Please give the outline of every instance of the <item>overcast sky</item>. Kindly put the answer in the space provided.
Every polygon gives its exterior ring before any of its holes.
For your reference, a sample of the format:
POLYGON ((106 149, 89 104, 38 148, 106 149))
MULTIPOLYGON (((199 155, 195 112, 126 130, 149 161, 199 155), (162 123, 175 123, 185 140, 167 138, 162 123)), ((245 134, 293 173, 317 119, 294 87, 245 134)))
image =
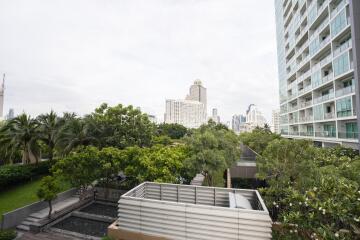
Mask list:
POLYGON ((35 115, 53 109, 58 112, 69 111, 81 114, 88 113, 103 102, 131 104, 162 119, 165 109, 165 98, 184 98, 190 86, 195 79, 200 78, 208 91, 208 107, 209 115, 212 108, 217 108, 223 120, 230 120, 232 115, 244 113, 250 102, 258 105, 270 123, 271 110, 278 107, 278 91, 274 8, 272 0, 51 0, 0 0, 0 73, 6 72, 5 114, 12 107, 17 114, 23 111, 35 115))

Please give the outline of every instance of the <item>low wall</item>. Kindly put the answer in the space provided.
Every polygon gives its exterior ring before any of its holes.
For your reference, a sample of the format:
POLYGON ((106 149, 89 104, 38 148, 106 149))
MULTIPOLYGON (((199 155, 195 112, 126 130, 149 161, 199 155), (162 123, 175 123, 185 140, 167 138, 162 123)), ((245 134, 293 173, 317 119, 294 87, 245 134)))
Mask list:
MULTIPOLYGON (((44 201, 40 201, 15 210, 4 214, 2 216, 1 229, 6 229, 15 227, 25 220, 28 216, 45 208, 48 207, 48 203, 44 201)), ((58 194, 58 197, 52 203, 56 203, 72 196, 77 193, 77 189, 75 188, 66 191, 58 194)))
POLYGON ((96 199, 99 200, 104 200, 108 201, 115 202, 117 203, 120 199, 121 196, 127 192, 127 190, 111 189, 107 189, 99 187, 95 187, 96 195, 96 199))

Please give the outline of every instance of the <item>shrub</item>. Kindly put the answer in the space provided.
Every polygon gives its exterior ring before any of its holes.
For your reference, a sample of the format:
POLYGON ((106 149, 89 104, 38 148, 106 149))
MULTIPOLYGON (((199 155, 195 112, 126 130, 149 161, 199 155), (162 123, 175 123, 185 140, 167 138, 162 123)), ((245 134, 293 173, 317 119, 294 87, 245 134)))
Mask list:
POLYGON ((15 238, 16 236, 16 232, 13 230, 0 230, 0 240, 11 240, 15 238))
POLYGON ((52 164, 48 161, 45 162, 41 162, 37 164, 25 165, 9 165, 1 166, 0 169, 0 189, 4 189, 14 185, 28 181, 35 177, 49 173, 49 170, 51 165, 52 164))

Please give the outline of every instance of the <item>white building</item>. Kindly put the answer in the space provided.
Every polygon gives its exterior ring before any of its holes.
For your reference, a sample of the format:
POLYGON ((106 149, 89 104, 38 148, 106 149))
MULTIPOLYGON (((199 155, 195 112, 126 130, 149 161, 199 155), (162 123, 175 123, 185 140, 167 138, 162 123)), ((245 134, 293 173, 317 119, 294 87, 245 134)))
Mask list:
POLYGON ((4 103, 4 99, 5 85, 5 73, 3 76, 2 84, 0 86, 0 120, 4 119, 3 118, 4 103))
POLYGON ((204 113, 206 118, 207 114, 207 90, 202 84, 201 80, 197 79, 198 80, 195 80, 193 85, 191 85, 189 95, 186 96, 186 100, 198 101, 204 104, 205 111, 204 113))
POLYGON ((240 114, 241 115, 233 115, 232 118, 232 127, 231 125, 232 130, 236 133, 240 133, 240 132, 244 131, 246 122, 246 117, 244 115, 240 114))
POLYGON ((276 109, 278 110, 274 110, 273 109, 272 114, 271 131, 275 133, 280 134, 280 110, 276 109))
POLYGON ((264 126, 266 122, 265 118, 262 113, 255 104, 250 104, 246 112, 246 117, 247 131, 251 131, 255 128, 258 127, 264 127, 264 126))
POLYGON ((282 136, 289 138, 303 138, 312 140, 317 144, 325 147, 338 144, 359 149, 359 142, 358 125, 360 121, 358 115, 360 111, 359 91, 360 69, 360 0, 301 0, 297 1, 285 0, 275 0, 278 58, 279 87, 280 101, 280 129, 282 136))
POLYGON ((165 123, 177 123, 182 125, 188 128, 197 128, 206 122, 205 113, 205 107, 203 103, 197 101, 185 100, 172 100, 168 99, 170 100, 166 100, 166 104, 165 123))
POLYGON ((191 85, 189 93, 184 100, 176 100, 170 99, 166 100, 166 109, 164 119, 164 123, 177 123, 182 125, 188 128, 197 128, 206 123, 207 117, 207 109, 206 111, 207 97, 206 88, 202 86, 201 80, 196 80, 193 85, 191 85))

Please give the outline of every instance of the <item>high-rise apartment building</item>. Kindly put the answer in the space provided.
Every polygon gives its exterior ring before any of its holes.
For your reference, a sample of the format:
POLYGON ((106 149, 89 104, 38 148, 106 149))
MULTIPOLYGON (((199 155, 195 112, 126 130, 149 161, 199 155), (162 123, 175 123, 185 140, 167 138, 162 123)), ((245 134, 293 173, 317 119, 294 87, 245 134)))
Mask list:
POLYGON ((15 116, 14 109, 12 108, 10 108, 8 113, 6 117, 6 120, 10 120, 14 118, 15 116))
POLYGON ((325 146, 337 144, 358 148, 359 140, 358 128, 359 98, 360 25, 360 0, 275 0, 277 35, 280 108, 280 129, 282 136, 290 138, 304 138, 311 139, 320 145, 325 146))
POLYGON ((196 80, 190 88, 190 93, 187 95, 185 100, 176 100, 170 99, 166 100, 166 112, 164 118, 164 123, 176 123, 181 124, 188 128, 197 128, 206 122, 207 114, 206 109, 207 97, 206 92, 206 88, 202 86, 201 80, 196 80))
POLYGON ((206 122, 204 115, 205 108, 203 103, 197 101, 185 100, 166 100, 166 104, 165 123, 177 123, 182 125, 188 128, 197 128, 206 122))
POLYGON ((5 84, 5 73, 3 76, 2 83, 0 85, 0 120, 3 119, 3 114, 4 104, 4 100, 5 84))
POLYGON ((275 133, 280 134, 280 118, 279 113, 281 112, 277 109, 278 110, 274 110, 273 109, 272 114, 271 131, 275 133))

